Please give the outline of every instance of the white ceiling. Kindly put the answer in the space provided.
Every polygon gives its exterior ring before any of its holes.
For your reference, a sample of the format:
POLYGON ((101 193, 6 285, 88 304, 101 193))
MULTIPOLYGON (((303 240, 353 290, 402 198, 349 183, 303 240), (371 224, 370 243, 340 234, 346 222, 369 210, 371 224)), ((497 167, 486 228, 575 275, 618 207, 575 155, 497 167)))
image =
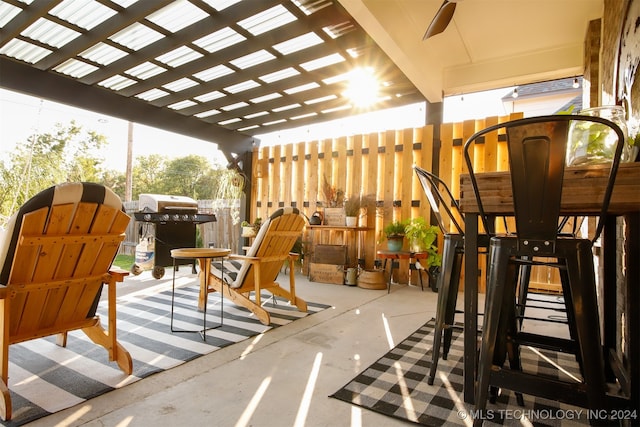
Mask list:
POLYGON ((440 102, 444 96, 536 82, 583 74, 584 41, 589 22, 602 16, 604 0, 459 0, 451 23, 444 32, 425 41, 421 39, 443 0, 338 0, 406 75, 430 102, 440 102))

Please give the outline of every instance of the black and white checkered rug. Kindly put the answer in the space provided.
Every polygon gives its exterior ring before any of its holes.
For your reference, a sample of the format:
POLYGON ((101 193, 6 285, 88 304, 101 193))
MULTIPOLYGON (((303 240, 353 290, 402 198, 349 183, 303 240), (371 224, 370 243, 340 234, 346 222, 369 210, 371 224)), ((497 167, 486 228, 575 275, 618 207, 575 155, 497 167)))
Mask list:
MULTIPOLYGON (((92 343, 84 333, 77 331, 69 333, 67 347, 63 348, 56 345, 54 336, 12 345, 9 351, 9 385, 13 408, 13 419, 0 425, 18 426, 61 410, 80 404, 89 399, 132 383, 155 373, 169 369, 217 350, 322 310, 330 306, 308 302, 308 313, 304 313, 280 298, 275 305, 267 292, 263 297, 263 305, 270 313, 272 325, 264 326, 248 311, 225 299, 223 327, 207 331, 206 343, 199 333, 172 333, 170 329, 171 287, 169 279, 162 285, 131 295, 118 298, 117 313, 118 341, 130 352, 133 359, 133 374, 126 376, 114 362, 109 362, 106 350, 92 343)), ((198 293, 197 279, 187 277, 176 280, 174 329, 198 330, 202 328, 203 314, 196 309, 198 293)), ((207 323, 212 327, 220 322, 220 297, 214 292, 208 298, 207 323)), ((98 307, 103 325, 107 324, 107 305, 98 307)))
MULTIPOLYGON (((447 360, 440 359, 434 385, 429 386, 427 382, 431 360, 434 319, 425 324, 335 393, 331 397, 392 417, 425 426, 472 425, 473 407, 464 403, 462 394, 463 384, 463 341, 461 332, 454 331, 451 349, 447 360)), ((514 393, 507 391, 497 398, 496 404, 488 404, 488 415, 494 419, 485 419, 485 426, 497 425, 520 426, 524 425, 543 426, 575 426, 588 424, 587 410, 531 396, 525 396, 525 407, 517 406, 514 393)), ((552 352, 541 352, 525 347, 521 347, 523 370, 527 372, 544 372, 565 380, 570 377, 581 378, 574 356, 552 352)))

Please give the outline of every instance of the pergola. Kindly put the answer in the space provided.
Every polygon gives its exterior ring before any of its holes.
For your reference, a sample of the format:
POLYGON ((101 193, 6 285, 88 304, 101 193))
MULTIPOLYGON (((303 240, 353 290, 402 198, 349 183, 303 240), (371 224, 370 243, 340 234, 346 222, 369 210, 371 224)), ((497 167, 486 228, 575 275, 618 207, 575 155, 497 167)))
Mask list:
POLYGON ((601 17, 603 0, 582 0, 578 9, 573 3, 550 0, 503 2, 495 0, 460 2, 446 31, 425 41, 421 37, 440 6, 442 0, 241 0, 36 0, 32 1, 4 0, 0 2, 0 87, 216 143, 230 161, 242 164, 241 158, 258 142, 255 135, 351 116, 362 111, 345 94, 350 72, 357 67, 370 67, 379 83, 378 95, 369 110, 379 110, 427 100, 434 107, 428 120, 437 120, 437 105, 448 95, 581 74, 584 35, 589 21, 601 17))

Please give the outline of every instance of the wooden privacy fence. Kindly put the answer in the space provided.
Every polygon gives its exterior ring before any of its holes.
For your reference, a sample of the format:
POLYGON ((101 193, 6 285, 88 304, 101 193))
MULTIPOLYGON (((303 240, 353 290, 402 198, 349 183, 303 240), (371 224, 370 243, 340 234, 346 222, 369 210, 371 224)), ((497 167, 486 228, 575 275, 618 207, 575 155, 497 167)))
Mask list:
MULTIPOLYGON (((382 231, 385 225, 395 220, 406 220, 420 216, 430 219, 430 208, 421 186, 412 169, 414 164, 438 174, 450 187, 454 196, 459 197, 460 174, 466 172, 462 151, 463 144, 473 133, 491 125, 523 117, 521 112, 505 116, 498 116, 441 125, 439 145, 434 139, 433 125, 416 128, 341 137, 330 139, 256 148, 253 154, 251 218, 267 217, 279 207, 296 206, 309 217, 315 212, 323 209, 322 184, 325 177, 330 184, 343 190, 347 198, 373 195, 376 201, 375 213, 369 210, 359 219, 360 225, 370 228, 362 242, 366 268, 373 268, 376 250, 387 248, 382 231)), ((474 168, 479 171, 494 171, 509 170, 505 143, 500 141, 497 134, 486 136, 483 144, 477 146, 473 152, 474 168)), ((554 283, 558 277, 545 270, 532 273, 532 286, 554 283)), ((441 235, 438 246, 442 247, 441 235)))

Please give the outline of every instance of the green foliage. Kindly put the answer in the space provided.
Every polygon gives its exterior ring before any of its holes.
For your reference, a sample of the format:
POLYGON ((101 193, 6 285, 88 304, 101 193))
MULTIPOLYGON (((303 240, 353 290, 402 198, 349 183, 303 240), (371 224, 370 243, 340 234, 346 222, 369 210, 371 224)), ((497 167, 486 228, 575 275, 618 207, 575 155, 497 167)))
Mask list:
POLYGON ((205 190, 198 185, 210 168, 210 164, 205 157, 196 155, 191 155, 171 160, 166 163, 162 179, 164 194, 180 195, 191 197, 195 199, 200 198, 198 193, 205 190))
POLYGON ((396 220, 384 226, 383 231, 388 238, 392 236, 405 236, 405 228, 408 222, 396 220))
POLYGON ((104 171, 100 166, 104 162, 102 158, 94 154, 107 143, 105 137, 92 131, 85 131, 72 120, 67 126, 56 124, 51 132, 31 135, 27 140, 18 143, 15 150, 5 159, 0 164, 0 225, 32 196, 45 189, 62 182, 81 181, 101 182, 104 171))
POLYGON ((110 188, 123 199, 124 199, 126 184, 126 177, 125 173, 114 170, 107 170, 103 172, 101 182, 106 186, 110 188))
POLYGON ((135 257, 131 255, 119 254, 118 254, 115 259, 113 263, 113 265, 121 269, 129 271, 133 265, 134 263, 135 257))
POLYGON ((615 151, 615 135, 609 127, 604 124, 580 121, 573 124, 570 132, 569 149, 571 165, 598 163, 612 159, 615 151))
POLYGON ((437 236, 440 230, 438 227, 431 225, 422 217, 417 217, 412 219, 406 224, 405 231, 405 237, 414 245, 418 246, 419 251, 425 251, 429 253, 429 257, 427 259, 427 265, 428 267, 441 265, 441 256, 437 252, 437 236))
POLYGON ((254 222, 255 223, 249 223, 249 222, 245 220, 241 222, 241 227, 252 227, 253 231, 257 234, 260 229, 262 224, 262 219, 261 217, 257 217, 254 222))
POLYGON ((560 115, 572 115, 575 108, 575 106, 571 104, 567 110, 561 110, 556 112, 555 114, 560 115))
POLYGON ((132 199, 137 200, 140 194, 146 193, 157 194, 162 194, 163 190, 162 178, 164 173, 165 166, 168 159, 164 156, 153 154, 153 155, 138 157, 132 169, 132 176, 133 186, 132 199))
MULTIPOLYGON (((8 157, 0 160, 0 227, 22 205, 31 197, 50 186, 65 182, 89 181, 101 183, 111 188, 124 200, 125 196, 126 177, 124 173, 102 168, 104 159, 95 153, 109 144, 105 137, 93 131, 85 131, 73 121, 67 125, 56 124, 51 131, 32 135, 27 140, 17 144, 16 148, 8 157)), ((137 158, 132 169, 133 192, 131 200, 137 200, 142 193, 168 194, 188 196, 197 200, 210 199, 237 199, 242 196, 245 185, 245 178, 235 170, 213 168, 204 156, 191 155, 171 160, 164 156, 155 154, 137 158)))
POLYGON ((439 228, 431 225, 422 217, 412 218, 406 225, 405 230, 406 237, 411 240, 415 240, 426 247, 431 246, 436 241, 439 228))
POLYGON ((206 157, 195 155, 190 155, 172 160, 156 154, 138 158, 133 169, 133 199, 135 200, 143 193, 178 195, 191 197, 197 200, 235 199, 240 198, 244 189, 244 178, 237 171, 224 169, 213 169, 206 157))

